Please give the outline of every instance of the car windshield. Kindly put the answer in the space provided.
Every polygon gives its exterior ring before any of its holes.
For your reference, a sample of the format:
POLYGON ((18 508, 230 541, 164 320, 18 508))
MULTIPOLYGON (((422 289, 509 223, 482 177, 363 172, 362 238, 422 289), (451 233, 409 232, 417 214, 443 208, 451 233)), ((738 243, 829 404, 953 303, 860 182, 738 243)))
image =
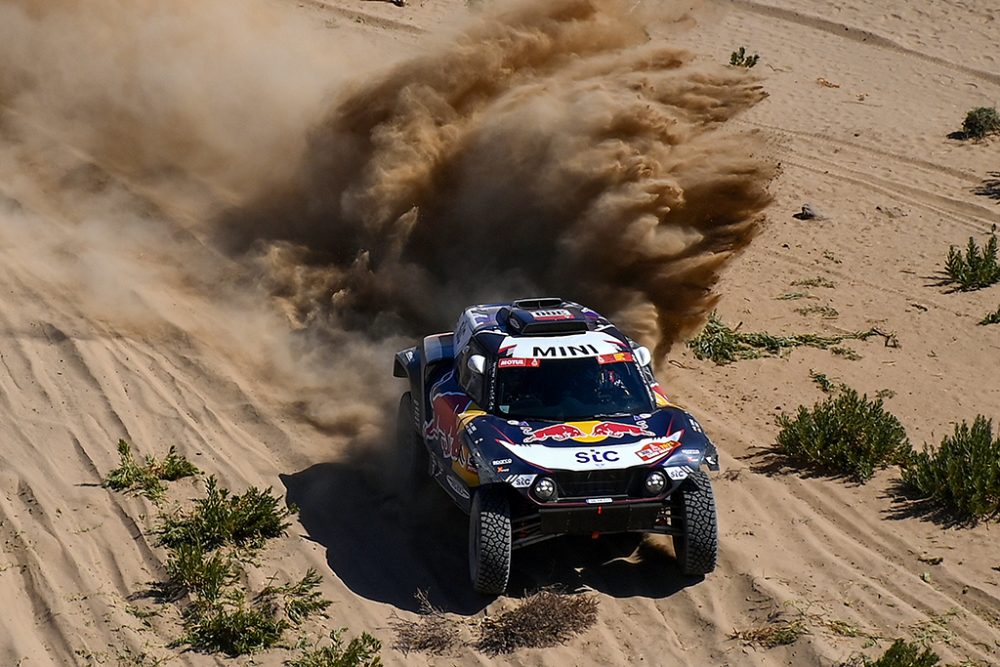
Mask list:
POLYGON ((632 360, 608 362, 604 356, 561 360, 513 359, 502 359, 498 362, 496 376, 496 412, 505 417, 565 421, 648 412, 652 408, 650 398, 638 368, 632 360))

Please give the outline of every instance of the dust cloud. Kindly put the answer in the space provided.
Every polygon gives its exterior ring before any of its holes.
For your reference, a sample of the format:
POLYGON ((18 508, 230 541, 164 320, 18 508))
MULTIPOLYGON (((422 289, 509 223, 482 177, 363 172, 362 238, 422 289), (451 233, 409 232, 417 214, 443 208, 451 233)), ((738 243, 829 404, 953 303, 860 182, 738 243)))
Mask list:
POLYGON ((133 335, 171 337, 228 360, 307 421, 344 441, 365 445, 382 441, 396 387, 389 373, 392 351, 419 335, 448 329, 463 305, 540 294, 572 298, 621 318, 630 332, 665 352, 703 319, 717 297, 712 291, 722 266, 756 234, 774 168, 757 136, 728 128, 727 121, 765 98, 759 82, 745 70, 702 63, 670 44, 670 36, 691 24, 688 5, 611 0, 496 2, 456 34, 426 37, 425 43, 373 58, 363 36, 317 28, 317 22, 267 3, 214 0, 9 0, 0 7, 0 195, 0 235, 6 256, 27 264, 40 281, 60 288, 89 321, 133 335))
POLYGON ((698 63, 668 43, 672 31, 684 30, 689 18, 681 4, 626 2, 622 0, 555 0, 544 3, 508 3, 432 54, 406 61, 378 78, 347 88, 311 133, 305 161, 293 184, 225 217, 221 234, 231 250, 255 254, 263 271, 297 317, 378 334, 401 330, 413 335, 447 328, 464 304, 537 294, 563 295, 626 318, 632 330, 653 338, 662 354, 701 321, 717 297, 710 291, 726 261, 752 239, 769 198, 766 187, 774 172, 757 137, 727 131, 726 121, 764 99, 760 83, 744 69, 698 63))

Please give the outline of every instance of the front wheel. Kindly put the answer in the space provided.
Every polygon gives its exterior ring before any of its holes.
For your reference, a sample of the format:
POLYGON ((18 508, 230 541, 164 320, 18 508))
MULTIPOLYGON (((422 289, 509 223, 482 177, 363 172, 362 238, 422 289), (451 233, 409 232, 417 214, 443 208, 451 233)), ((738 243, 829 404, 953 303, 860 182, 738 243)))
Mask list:
POLYGON ((708 475, 703 471, 699 470, 691 473, 679 490, 673 494, 672 520, 679 522, 680 532, 673 537, 675 553, 683 575, 703 575, 712 572, 716 566, 718 550, 718 534, 716 508, 713 493, 708 475))
POLYGON ((476 592, 487 595, 501 595, 505 590, 508 582, 511 562, 512 536, 509 500, 503 488, 486 486, 477 491, 473 497, 470 514, 469 547, 469 560, 471 581, 476 592))

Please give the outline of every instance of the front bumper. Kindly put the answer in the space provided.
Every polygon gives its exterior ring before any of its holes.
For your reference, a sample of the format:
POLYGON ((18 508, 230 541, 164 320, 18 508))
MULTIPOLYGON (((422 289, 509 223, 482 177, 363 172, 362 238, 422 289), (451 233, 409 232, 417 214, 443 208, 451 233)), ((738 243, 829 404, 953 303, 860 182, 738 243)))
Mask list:
POLYGON ((634 531, 649 532, 654 530, 658 519, 661 519, 665 509, 662 501, 644 503, 610 504, 581 507, 555 507, 539 509, 539 529, 541 534, 549 535, 566 534, 588 534, 608 532, 627 532, 634 531))

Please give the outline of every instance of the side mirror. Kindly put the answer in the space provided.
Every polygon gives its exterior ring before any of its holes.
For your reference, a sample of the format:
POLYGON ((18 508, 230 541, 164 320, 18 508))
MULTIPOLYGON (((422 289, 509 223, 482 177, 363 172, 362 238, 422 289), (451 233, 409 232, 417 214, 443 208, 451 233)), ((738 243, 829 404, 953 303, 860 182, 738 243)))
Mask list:
POLYGON ((649 366, 652 360, 651 354, 648 348, 642 346, 635 348, 634 355, 637 362, 641 367, 649 366))
POLYGON ((484 374, 486 366, 486 360, 484 356, 480 355, 471 355, 468 360, 468 368, 474 372, 481 375, 484 374))

